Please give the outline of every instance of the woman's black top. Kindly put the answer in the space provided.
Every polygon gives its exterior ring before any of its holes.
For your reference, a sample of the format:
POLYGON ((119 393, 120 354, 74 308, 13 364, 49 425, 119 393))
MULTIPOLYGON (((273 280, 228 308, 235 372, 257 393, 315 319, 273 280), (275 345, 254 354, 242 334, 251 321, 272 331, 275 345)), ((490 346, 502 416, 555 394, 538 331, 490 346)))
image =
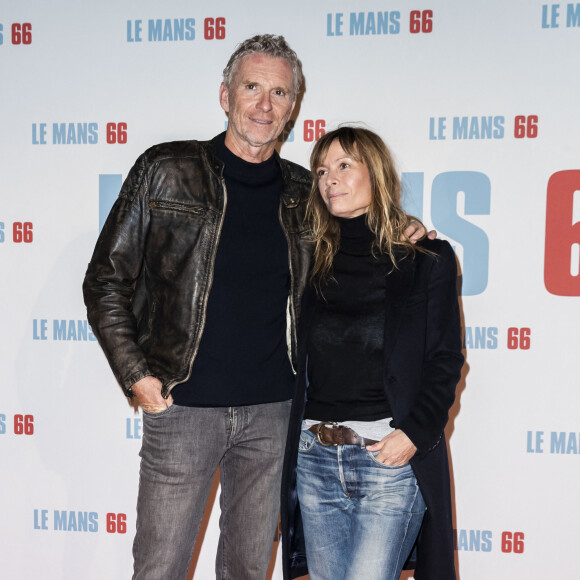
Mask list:
POLYGON ((383 388, 383 359, 385 299, 386 295, 385 278, 391 268, 391 262, 387 255, 375 257, 372 252, 373 234, 367 227, 364 214, 350 219, 339 218, 341 234, 339 249, 333 260, 332 275, 321 284, 308 340, 308 378, 309 382, 305 418, 328 421, 341 421, 354 420, 373 421, 392 416, 383 388))

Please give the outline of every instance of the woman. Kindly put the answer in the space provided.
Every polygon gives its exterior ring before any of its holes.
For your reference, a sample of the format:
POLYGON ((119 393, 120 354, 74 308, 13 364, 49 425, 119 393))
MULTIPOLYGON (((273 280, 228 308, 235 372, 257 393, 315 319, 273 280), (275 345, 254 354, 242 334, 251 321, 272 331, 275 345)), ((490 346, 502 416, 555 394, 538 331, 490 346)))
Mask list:
POLYGON ((456 286, 456 260, 449 243, 439 240, 424 240, 415 247, 402 235, 410 220, 401 207, 401 187, 388 149, 377 135, 365 129, 344 126, 321 137, 310 156, 314 180, 308 210, 314 238, 314 260, 311 289, 305 294, 302 310, 297 391, 295 395, 286 450, 282 496, 283 565, 285 578, 295 578, 309 572, 311 580, 398 580, 402 568, 415 568, 415 579, 446 580, 455 579, 448 463, 444 431, 462 365, 459 313, 456 286))

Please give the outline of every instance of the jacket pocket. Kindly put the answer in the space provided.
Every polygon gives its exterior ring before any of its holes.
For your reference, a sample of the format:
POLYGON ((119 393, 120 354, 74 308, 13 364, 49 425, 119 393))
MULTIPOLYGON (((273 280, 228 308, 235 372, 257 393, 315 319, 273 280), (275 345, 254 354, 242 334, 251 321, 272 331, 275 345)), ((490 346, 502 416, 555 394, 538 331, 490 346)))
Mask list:
POLYGON ((161 210, 178 212, 183 213, 188 213, 197 215, 202 216, 206 214, 208 210, 206 207, 200 206, 192 206, 185 204, 177 202, 163 201, 155 201, 149 202, 148 206, 150 210, 161 210))

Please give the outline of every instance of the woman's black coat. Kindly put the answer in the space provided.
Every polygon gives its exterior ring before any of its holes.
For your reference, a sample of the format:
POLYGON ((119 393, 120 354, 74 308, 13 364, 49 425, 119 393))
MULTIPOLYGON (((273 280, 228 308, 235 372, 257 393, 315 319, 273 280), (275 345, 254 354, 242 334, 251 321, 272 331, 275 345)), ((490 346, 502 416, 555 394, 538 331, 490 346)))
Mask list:
MULTIPOLYGON (((453 580, 455 576, 450 484, 447 451, 444 430, 463 363, 459 309, 456 287, 457 273, 455 254, 448 242, 440 240, 426 240, 420 244, 435 255, 418 252, 399 261, 398 268, 386 276, 385 328, 384 347, 384 389, 393 413, 393 426, 402 430, 417 447, 417 453, 410 461, 426 504, 427 509, 416 546, 405 568, 415 568, 416 580, 453 580)), ((287 580, 308 574, 300 509, 296 489, 296 467, 299 439, 306 398, 306 351, 311 316, 317 298, 311 288, 305 293, 299 332, 298 379, 293 403, 285 455, 282 485, 281 510, 284 578, 287 580)))

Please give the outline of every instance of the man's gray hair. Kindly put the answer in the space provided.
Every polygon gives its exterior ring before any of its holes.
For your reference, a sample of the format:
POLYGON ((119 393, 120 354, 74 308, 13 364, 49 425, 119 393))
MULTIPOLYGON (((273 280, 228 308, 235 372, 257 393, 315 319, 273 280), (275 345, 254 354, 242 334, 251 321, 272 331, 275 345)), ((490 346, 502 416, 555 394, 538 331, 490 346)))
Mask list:
POLYGON ((302 86, 303 82, 302 64, 297 55, 290 47, 283 36, 278 36, 270 34, 263 34, 254 36, 240 43, 230 58, 228 63, 223 72, 223 83, 229 88, 236 74, 242 59, 246 56, 253 54, 263 54, 275 58, 282 58, 286 60, 291 67, 293 75, 293 80, 292 95, 295 100, 302 86))

